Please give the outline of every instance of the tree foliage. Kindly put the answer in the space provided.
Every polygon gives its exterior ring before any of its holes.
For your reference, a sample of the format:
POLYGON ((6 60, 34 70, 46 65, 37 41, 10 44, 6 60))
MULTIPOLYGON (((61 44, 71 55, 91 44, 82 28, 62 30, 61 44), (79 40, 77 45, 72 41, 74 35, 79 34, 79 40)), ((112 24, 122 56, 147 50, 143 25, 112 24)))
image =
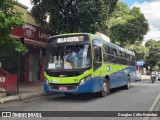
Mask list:
POLYGON ((1 55, 5 55, 8 54, 13 55, 17 53, 25 54, 23 53, 25 53, 27 49, 26 48, 23 44, 19 42, 14 38, 13 39, 10 35, 10 33, 13 27, 17 27, 16 26, 24 23, 21 17, 21 14, 14 9, 13 5, 17 4, 18 3, 13 0, 1 0, 0 5, 0 53, 1 55))
POLYGON ((147 32, 149 28, 147 20, 145 18, 143 13, 141 13, 139 8, 135 7, 134 7, 131 9, 130 10, 126 4, 122 2, 118 2, 117 6, 111 17, 112 18, 108 21, 109 31, 109 35, 113 43, 119 42, 122 47, 126 46, 126 45, 130 44, 130 45, 135 43, 135 41, 142 41, 143 37, 147 32))
POLYGON ((31 0, 34 6, 33 5, 32 14, 34 18, 35 18, 38 23, 49 28, 57 33, 77 32, 89 32, 93 33, 97 31, 98 30, 102 30, 99 28, 105 27, 106 20, 108 19, 109 14, 111 14, 115 7, 118 0, 31 0), (50 17, 50 20, 48 24, 46 21, 46 20, 48 13, 50 17))
POLYGON ((142 45, 141 42, 137 41, 133 44, 128 46, 129 47, 126 46, 124 47, 132 51, 134 51, 136 58, 136 60, 143 60, 147 58, 148 56, 149 49, 142 45))
POLYGON ((149 66, 151 66, 152 69, 156 70, 160 70, 160 41, 150 40, 148 41, 147 41, 145 45, 149 50, 149 55, 146 60, 149 66))

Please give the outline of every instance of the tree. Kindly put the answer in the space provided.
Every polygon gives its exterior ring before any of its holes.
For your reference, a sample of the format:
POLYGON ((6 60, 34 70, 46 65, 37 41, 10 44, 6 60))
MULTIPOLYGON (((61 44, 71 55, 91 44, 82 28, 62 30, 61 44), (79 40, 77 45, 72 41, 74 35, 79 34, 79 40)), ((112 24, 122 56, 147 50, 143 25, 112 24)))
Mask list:
POLYGON ((130 10, 126 4, 122 2, 118 2, 117 6, 110 19, 108 22, 109 30, 109 35, 113 43, 119 42, 119 45, 123 47, 126 46, 128 46, 135 43, 136 41, 140 41, 141 42, 143 38, 143 34, 144 36, 147 32, 149 28, 148 23, 143 14, 144 13, 141 13, 139 8, 135 7, 134 7, 131 9, 130 10))
POLYGON ((148 57, 149 49, 142 45, 141 44, 139 41, 136 41, 135 43, 127 47, 126 45, 125 48, 127 48, 127 49, 135 52, 136 60, 144 60, 148 57))
POLYGON ((151 68, 151 69, 156 70, 160 70, 160 41, 150 40, 148 41, 147 41, 145 45, 149 50, 149 55, 146 60, 149 66, 150 64, 151 68))
POLYGON ((21 17, 21 14, 14 9, 13 5, 17 4, 18 3, 14 1, 16 0, 1 0, 0 5, 0 55, 5 55, 9 54, 10 55, 14 55, 18 53, 23 54, 27 51, 26 47, 20 42, 16 40, 18 39, 12 38, 10 35, 10 31, 11 33, 12 28, 16 26, 24 23, 24 22, 21 17))
POLYGON ((100 29, 102 27, 104 28, 107 17, 108 19, 109 14, 111 14, 115 7, 118 0, 31 0, 34 6, 33 6, 32 10, 32 14, 36 21, 43 26, 45 26, 54 31, 57 33, 77 32, 89 32, 93 33, 100 29), (50 20, 48 24, 46 21, 47 15, 48 15, 50 16, 50 20))

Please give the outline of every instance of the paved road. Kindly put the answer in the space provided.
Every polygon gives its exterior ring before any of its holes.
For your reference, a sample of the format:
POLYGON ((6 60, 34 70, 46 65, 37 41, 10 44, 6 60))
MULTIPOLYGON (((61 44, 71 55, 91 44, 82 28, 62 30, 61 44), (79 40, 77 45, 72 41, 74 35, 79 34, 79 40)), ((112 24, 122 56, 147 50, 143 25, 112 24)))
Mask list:
MULTIPOLYGON (((75 95, 69 98, 68 98, 61 94, 49 96, 43 96, 30 99, 23 101, 17 102, 13 102, 5 104, 0 105, 0 111, 10 111, 14 110, 19 111, 66 111, 148 111, 156 98, 160 91, 160 81, 156 81, 153 85, 151 82, 147 77, 143 77, 142 80, 131 84, 131 88, 128 90, 119 89, 115 89, 111 91, 111 94, 104 98, 98 98, 96 97, 92 94, 87 94, 75 95)), ((59 116, 58 120, 65 119, 63 120, 76 119, 74 118, 60 118, 59 116)), ((135 119, 139 120, 144 119, 141 117, 137 118, 133 117, 135 118, 130 118, 131 119, 136 120, 135 119)), ((117 119, 120 120, 124 120, 129 118, 123 118, 122 117, 117 119)), ((107 118, 107 120, 109 119, 116 120, 117 118, 107 118)), ((90 119, 92 118, 88 118, 86 119, 90 119)), ((106 118, 102 118, 100 119, 104 119, 106 118)), ((49 119, 51 118, 46 118, 49 119)), ((80 119, 82 118, 77 118, 80 119)))

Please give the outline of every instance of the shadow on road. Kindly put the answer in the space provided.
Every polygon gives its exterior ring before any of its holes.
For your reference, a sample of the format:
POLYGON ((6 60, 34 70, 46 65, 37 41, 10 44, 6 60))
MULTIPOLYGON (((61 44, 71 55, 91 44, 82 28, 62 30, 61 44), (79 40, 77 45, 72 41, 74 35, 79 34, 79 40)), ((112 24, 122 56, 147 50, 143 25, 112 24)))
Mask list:
POLYGON ((77 102, 75 101, 80 102, 81 100, 81 102, 85 101, 83 102, 91 101, 97 99, 94 94, 88 93, 84 93, 82 94, 75 94, 71 96, 66 96, 63 94, 49 95, 47 96, 49 97, 46 97, 47 102, 48 101, 52 100, 50 101, 54 101, 65 102, 63 101, 77 102))
MULTIPOLYGON (((48 101, 57 101, 62 102, 66 101, 73 102, 86 102, 91 101, 102 98, 102 97, 97 96, 96 93, 82 93, 80 94, 74 94, 71 96, 66 96, 63 94, 49 94, 45 96, 45 99, 48 101)), ((116 92, 121 92, 125 89, 121 88, 113 88, 115 89, 111 89, 111 93, 107 96, 105 97, 110 97, 108 96, 118 93, 116 92)), ((130 89, 133 87, 132 85, 130 89)))

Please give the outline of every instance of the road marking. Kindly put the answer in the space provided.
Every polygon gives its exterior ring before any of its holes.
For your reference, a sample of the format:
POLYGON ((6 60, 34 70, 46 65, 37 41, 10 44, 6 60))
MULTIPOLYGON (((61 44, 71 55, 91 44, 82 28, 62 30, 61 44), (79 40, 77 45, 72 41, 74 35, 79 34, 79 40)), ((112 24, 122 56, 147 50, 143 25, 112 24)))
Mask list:
POLYGON ((137 86, 144 86, 142 85, 147 86, 160 86, 160 84, 139 84, 133 83, 130 85, 137 86))
MULTIPOLYGON (((154 111, 155 108, 160 100, 160 93, 159 93, 152 105, 149 110, 150 111, 154 111)), ((148 117, 144 117, 143 120, 148 120, 150 118, 148 117)))

